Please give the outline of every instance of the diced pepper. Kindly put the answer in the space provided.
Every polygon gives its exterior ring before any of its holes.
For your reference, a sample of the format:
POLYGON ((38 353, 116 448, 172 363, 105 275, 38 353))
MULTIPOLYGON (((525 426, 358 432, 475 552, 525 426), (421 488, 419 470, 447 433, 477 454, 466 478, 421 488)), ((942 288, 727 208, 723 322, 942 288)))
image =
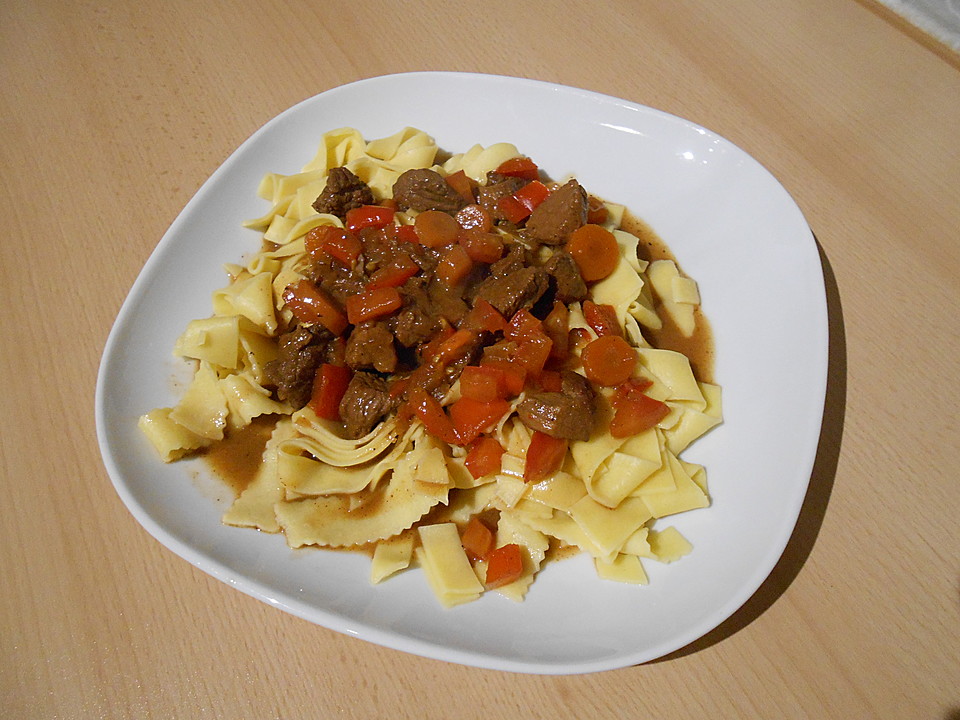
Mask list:
POLYGON ((466 329, 462 329, 454 332, 440 342, 432 359, 435 362, 440 365, 445 366, 451 362, 460 358, 473 346, 477 336, 473 331, 466 329))
POLYGON ((418 236, 414 225, 399 225, 396 230, 396 238, 398 242, 419 243, 419 236, 418 236))
POLYGON ((284 289, 282 296, 285 303, 300 322, 311 324, 321 324, 336 336, 342 335, 347 326, 347 319, 331 298, 310 279, 302 279, 284 289))
POLYGON ((482 521, 475 516, 470 519, 461 536, 461 544, 469 558, 474 561, 483 559, 493 547, 494 535, 491 529, 482 521))
POLYGON ((509 176, 529 180, 537 180, 539 177, 539 171, 538 167, 530 158, 524 157, 514 157, 503 162, 497 167, 496 172, 501 175, 509 176))
POLYGON ((509 360, 502 360, 485 356, 481 361, 481 367, 490 367, 498 369, 503 375, 508 397, 519 395, 523 390, 526 384, 527 370, 524 366, 516 364, 509 360))
POLYGON ((446 182, 465 200, 469 203, 473 203, 475 199, 474 190, 476 184, 462 169, 445 177, 446 182))
POLYGON ((469 274, 473 267, 473 262, 462 245, 456 244, 445 250, 436 269, 437 277, 449 287, 455 287, 461 284, 469 274))
POLYGON ((348 229, 355 232, 368 227, 381 227, 394 223, 395 211, 393 208, 375 205, 367 205, 347 210, 345 224, 348 229))
POLYGON ((352 267, 362 251, 362 246, 359 239, 347 230, 333 226, 321 225, 310 230, 304 237, 304 243, 306 251, 314 260, 323 261, 327 258, 334 258, 347 267, 352 267))
POLYGON ((521 549, 518 544, 510 543, 490 551, 487 556, 487 567, 484 585, 486 589, 493 589, 507 585, 519 579, 523 574, 523 558, 521 549))
POLYGON ((349 367, 324 363, 319 368, 314 378, 311 398, 308 404, 318 417, 329 420, 340 421, 339 405, 352 377, 352 372, 349 367))
POLYGON ((402 306, 402 299, 396 287, 381 287, 348 297, 346 301, 347 318, 351 324, 355 325, 362 322, 390 315, 402 306))
POLYGON ((438 401, 421 388, 417 387, 409 392, 408 406, 413 415, 420 419, 427 431, 436 438, 451 445, 461 445, 462 443, 455 430, 451 421, 438 401))
POLYGON ((506 398, 508 391, 505 373, 501 369, 487 366, 466 366, 460 376, 460 391, 462 396, 483 402, 488 402, 506 398))
POLYGON ((557 472, 562 466, 567 451, 568 443, 566 439, 555 438, 535 430, 527 450, 524 469, 524 482, 538 482, 557 472))
POLYGON ((479 437, 471 444, 464 462, 467 469, 476 480, 483 477, 500 471, 502 458, 504 450, 498 441, 491 437, 479 437))
POLYGON ((607 207, 603 201, 593 196, 589 196, 588 201, 588 206, 587 223, 590 224, 602 225, 607 221, 608 215, 607 207))
POLYGON ((374 272, 366 286, 367 291, 385 287, 400 287, 409 279, 419 272, 420 268, 414 260, 405 254, 398 254, 394 259, 374 272))
POLYGON ((606 304, 597 304, 589 300, 584 300, 582 307, 585 319, 598 336, 610 335, 623 336, 622 328, 616 314, 616 310, 612 305, 606 304))
POLYGON ((546 185, 538 180, 534 180, 519 188, 512 196, 531 213, 539 205, 549 196, 550 192, 546 185))
POLYGON ((488 431, 510 411, 510 403, 503 400, 497 400, 489 402, 482 402, 466 397, 462 397, 449 407, 449 416, 455 431, 463 445, 473 441, 482 433, 488 431))
POLYGON ((462 321, 461 326, 470 329, 474 329, 481 332, 495 333, 504 331, 507 326, 507 323, 503 316, 486 299, 480 298, 475 301, 474 307, 469 311, 462 321))
POLYGON ((639 381, 630 380, 617 387, 612 399, 615 412, 610 424, 610 434, 616 438, 623 438, 632 436, 656 426, 670 412, 670 408, 664 403, 648 396, 643 391, 652 384, 648 381, 639 381))
POLYGON ((511 223, 518 224, 528 217, 531 211, 512 195, 505 195, 497 200, 497 207, 506 219, 511 223))
POLYGON ((517 311, 510 320, 508 326, 505 330, 505 337, 514 340, 531 335, 544 333, 543 326, 540 320, 535 317, 529 310, 524 308, 517 311))

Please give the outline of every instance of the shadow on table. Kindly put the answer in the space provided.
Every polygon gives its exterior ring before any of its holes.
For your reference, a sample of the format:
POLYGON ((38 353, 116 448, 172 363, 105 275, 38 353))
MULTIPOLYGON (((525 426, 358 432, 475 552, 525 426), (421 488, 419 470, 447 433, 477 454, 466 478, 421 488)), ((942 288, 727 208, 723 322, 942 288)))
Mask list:
POLYGON ((823 419, 818 448, 809 485, 795 528, 779 561, 763 583, 744 605, 717 627, 697 640, 653 662, 662 662, 690 655, 724 640, 748 625, 761 615, 783 594, 799 573, 811 552, 822 524, 834 482, 842 439, 846 399, 846 381, 847 373, 845 333, 840 298, 835 276, 822 247, 817 241, 824 277, 829 329, 828 374, 823 419))

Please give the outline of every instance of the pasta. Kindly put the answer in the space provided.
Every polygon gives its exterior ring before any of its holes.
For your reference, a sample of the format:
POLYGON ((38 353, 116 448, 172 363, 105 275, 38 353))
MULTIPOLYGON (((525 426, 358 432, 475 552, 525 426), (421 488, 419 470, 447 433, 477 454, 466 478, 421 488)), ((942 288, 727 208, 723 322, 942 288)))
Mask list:
POLYGON ((224 524, 284 534, 289 547, 368 548, 372 555, 370 581, 375 584, 417 565, 445 608, 474 600, 491 589, 520 602, 555 549, 569 546, 592 556, 599 578, 642 585, 649 581, 642 561, 675 562, 693 550, 675 527, 657 527, 659 519, 710 505, 704 468, 679 457, 687 446, 722 421, 721 388, 696 373, 687 354, 647 339, 672 329, 687 339, 701 330, 699 287, 668 257, 642 258, 621 206, 592 199, 575 180, 545 184, 537 166, 510 143, 500 143, 445 157, 429 135, 413 127, 369 142, 354 128, 326 132, 315 156, 298 174, 266 174, 257 191, 271 209, 244 225, 263 234, 263 248, 242 264, 228 265, 230 282, 212 295, 212 316, 190 322, 174 346, 175 355, 197 364, 193 379, 176 405, 143 414, 138 425, 166 463, 204 451, 266 416, 275 423, 253 478, 223 515, 224 524))

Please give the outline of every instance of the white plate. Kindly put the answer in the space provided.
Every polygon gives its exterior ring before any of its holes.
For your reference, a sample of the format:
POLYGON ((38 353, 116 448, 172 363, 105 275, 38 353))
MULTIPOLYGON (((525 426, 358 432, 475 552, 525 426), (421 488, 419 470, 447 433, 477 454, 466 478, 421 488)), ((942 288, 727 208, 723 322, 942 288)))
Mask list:
POLYGON ((324 92, 284 112, 255 133, 207 181, 165 234, 132 288, 106 344, 96 390, 97 427, 104 460, 117 491, 137 520, 164 545, 209 574, 278 608, 340 632, 411 653, 470 665, 522 672, 562 674, 603 670, 649 661, 681 647, 714 628, 749 598, 776 564, 795 524, 806 491, 818 441, 827 372, 827 323, 822 271, 813 236, 794 201, 768 172, 738 147, 694 123, 630 102, 572 88, 521 79, 453 73, 416 73, 373 78, 324 92), (694 553, 671 566, 648 561, 649 586, 637 587, 598 580, 587 556, 547 566, 521 605, 491 593, 474 603, 444 611, 432 596, 421 571, 413 570, 373 588, 368 582, 369 560, 364 555, 314 550, 290 552, 282 537, 222 526, 219 517, 231 498, 205 477, 197 461, 163 465, 136 426, 138 416, 151 408, 175 404, 173 344, 189 320, 210 314, 210 293, 227 282, 221 266, 257 248, 260 237, 240 224, 267 209, 254 193, 264 172, 295 173, 312 157, 325 130, 354 125, 368 138, 384 137, 408 125, 428 131, 446 151, 463 151, 476 143, 512 142, 556 179, 573 173, 593 193, 627 205, 663 238, 698 285, 717 343, 716 377, 724 389, 725 423, 694 444, 683 457, 706 465, 713 506, 671 520, 694 543, 694 553))

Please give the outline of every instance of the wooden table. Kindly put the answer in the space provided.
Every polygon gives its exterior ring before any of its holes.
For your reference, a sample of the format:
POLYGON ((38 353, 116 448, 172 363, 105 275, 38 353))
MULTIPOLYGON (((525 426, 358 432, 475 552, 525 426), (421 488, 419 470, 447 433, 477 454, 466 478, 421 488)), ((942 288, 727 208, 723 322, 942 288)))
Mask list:
POLYGON ((0 11, 2 130, 2 366, 4 384, 0 534, 0 716, 14 718, 342 718, 507 717, 960 718, 960 452, 960 321, 960 59, 873 6, 848 0, 750 0, 572 4, 423 2, 381 7, 371 2, 149 3, 10 0, 0 11), (664 660, 618 671, 571 677, 521 676, 422 659, 346 637, 277 611, 195 570, 144 533, 119 500, 101 463, 94 427, 93 396, 99 358, 114 317, 146 258, 183 205, 230 152, 270 117, 317 92, 364 77, 424 69, 473 71, 536 78, 595 90, 666 110, 705 125, 743 147, 776 175, 801 205, 822 250, 830 317, 830 378, 820 452, 799 524, 780 563, 752 600, 717 630, 664 660))

